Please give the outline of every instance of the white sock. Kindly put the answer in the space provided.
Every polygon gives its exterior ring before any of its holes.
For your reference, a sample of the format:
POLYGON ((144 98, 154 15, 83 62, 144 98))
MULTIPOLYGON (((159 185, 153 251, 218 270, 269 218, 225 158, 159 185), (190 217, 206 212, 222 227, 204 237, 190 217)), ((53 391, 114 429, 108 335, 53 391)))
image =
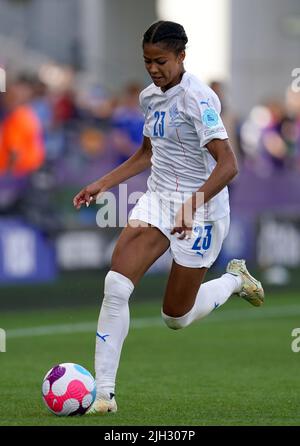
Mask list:
POLYGON ((134 288, 133 282, 118 272, 110 271, 105 278, 104 293, 104 298, 102 304, 98 321, 96 341, 95 364, 97 393, 97 397, 109 398, 110 393, 115 393, 115 381, 123 343, 128 333, 130 316, 129 315, 129 307, 128 302, 134 288))
POLYGON ((173 329, 178 329, 186 327, 196 320, 200 320, 209 314, 215 309, 224 304, 232 294, 237 292, 241 289, 242 282, 241 277, 226 273, 220 278, 202 284, 197 295, 194 305, 188 313, 180 317, 175 318, 167 315, 162 312, 162 316, 168 326, 173 329))

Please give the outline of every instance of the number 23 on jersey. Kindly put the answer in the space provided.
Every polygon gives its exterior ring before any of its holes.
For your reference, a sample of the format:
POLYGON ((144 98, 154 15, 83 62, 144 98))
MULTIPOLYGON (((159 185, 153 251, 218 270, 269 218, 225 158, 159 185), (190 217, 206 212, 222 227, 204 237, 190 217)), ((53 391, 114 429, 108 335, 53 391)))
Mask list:
POLYGON ((157 111, 155 111, 154 115, 155 121, 154 126, 154 130, 153 135, 156 137, 164 137, 165 131, 165 118, 166 112, 162 111, 163 112, 157 111))

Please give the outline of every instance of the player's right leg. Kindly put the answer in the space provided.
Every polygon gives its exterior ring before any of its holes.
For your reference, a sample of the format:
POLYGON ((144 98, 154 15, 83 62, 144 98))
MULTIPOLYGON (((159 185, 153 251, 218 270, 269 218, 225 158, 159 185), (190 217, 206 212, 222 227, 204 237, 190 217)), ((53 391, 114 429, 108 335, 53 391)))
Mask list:
POLYGON ((199 321, 224 304, 229 299, 232 294, 237 294, 245 299, 254 306, 259 306, 263 304, 264 300, 264 291, 261 283, 252 276, 247 269, 244 260, 233 259, 228 265, 225 273, 220 278, 201 283, 207 268, 192 268, 186 267, 173 263, 168 282, 162 310, 162 316, 167 326, 175 330, 185 328, 195 321, 199 321), (198 282, 199 288, 198 293, 196 290, 198 282))
POLYGON ((169 241, 161 231, 153 227, 145 227, 145 223, 141 223, 138 228, 139 221, 135 221, 135 227, 127 226, 122 232, 113 252, 111 268, 105 279, 104 296, 97 326, 95 364, 97 391, 97 398, 88 413, 116 412, 117 406, 114 398, 115 388, 115 382, 122 346, 129 330, 129 307, 128 302, 135 285, 148 269, 169 247, 169 241))
POLYGON ((186 327, 193 322, 204 318, 227 301, 232 294, 238 294, 255 306, 260 306, 264 300, 264 292, 260 282, 250 275, 243 260, 233 259, 227 266, 226 273, 219 278, 201 284, 207 269, 211 267, 218 256, 229 228, 229 215, 215 222, 206 222, 200 226, 201 239, 179 240, 175 238, 171 238, 171 249, 174 259, 166 290, 162 312, 163 319, 170 328, 177 329, 186 327), (206 236, 205 250, 200 242, 205 240, 205 229, 210 236, 206 236), (194 252, 196 247, 198 251, 194 252))

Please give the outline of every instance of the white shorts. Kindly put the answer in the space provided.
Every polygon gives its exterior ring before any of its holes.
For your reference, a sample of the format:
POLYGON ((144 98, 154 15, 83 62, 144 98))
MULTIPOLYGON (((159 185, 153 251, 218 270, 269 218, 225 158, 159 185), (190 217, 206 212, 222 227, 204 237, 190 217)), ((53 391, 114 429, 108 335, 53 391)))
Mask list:
POLYGON ((201 268, 203 267, 210 268, 217 258, 220 252, 224 240, 229 232, 230 218, 229 214, 222 218, 216 221, 204 221, 196 215, 194 221, 191 239, 178 240, 179 234, 170 235, 173 228, 176 212, 181 203, 177 203, 177 206, 170 207, 168 200, 163 199, 158 193, 147 191, 139 200, 130 213, 129 220, 139 220, 157 228, 170 240, 170 251, 173 258, 176 263, 182 266, 194 268, 201 268))

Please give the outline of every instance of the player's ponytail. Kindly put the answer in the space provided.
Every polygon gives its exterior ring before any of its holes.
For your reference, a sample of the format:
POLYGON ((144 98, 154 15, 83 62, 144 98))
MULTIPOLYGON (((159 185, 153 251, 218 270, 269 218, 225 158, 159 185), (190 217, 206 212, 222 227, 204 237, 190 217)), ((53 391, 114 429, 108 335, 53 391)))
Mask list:
POLYGON ((148 43, 152 44, 156 44, 160 43, 167 49, 171 50, 178 54, 186 49, 186 45, 188 41, 188 38, 184 29, 183 26, 177 23, 169 21, 158 21, 150 26, 143 36, 143 46, 148 43))

